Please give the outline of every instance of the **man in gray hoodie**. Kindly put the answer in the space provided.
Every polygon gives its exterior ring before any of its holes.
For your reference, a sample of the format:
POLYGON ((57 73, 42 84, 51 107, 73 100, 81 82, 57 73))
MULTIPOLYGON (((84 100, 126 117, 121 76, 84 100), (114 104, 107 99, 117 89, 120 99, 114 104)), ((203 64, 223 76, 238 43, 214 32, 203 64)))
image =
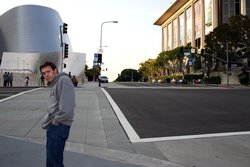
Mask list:
POLYGON ((42 128, 47 130, 46 155, 46 167, 64 167, 63 162, 63 154, 66 140, 68 139, 70 128, 73 121, 74 112, 75 104, 75 95, 73 83, 66 73, 62 72, 63 73, 58 74, 58 70, 54 63, 50 62, 46 62, 40 66, 40 70, 46 81, 47 80, 51 89, 50 95, 48 103, 47 113, 44 118, 44 120, 42 124, 42 128))

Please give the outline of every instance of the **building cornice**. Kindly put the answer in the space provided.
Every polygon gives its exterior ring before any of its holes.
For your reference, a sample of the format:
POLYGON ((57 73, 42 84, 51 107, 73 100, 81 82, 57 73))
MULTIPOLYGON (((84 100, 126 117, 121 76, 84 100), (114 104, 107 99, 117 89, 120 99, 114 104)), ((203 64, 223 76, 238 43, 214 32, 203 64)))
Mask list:
POLYGON ((191 0, 176 0, 176 1, 172 3, 172 4, 164 13, 154 24, 155 25, 162 26, 168 19, 170 17, 174 14, 185 4, 191 0))

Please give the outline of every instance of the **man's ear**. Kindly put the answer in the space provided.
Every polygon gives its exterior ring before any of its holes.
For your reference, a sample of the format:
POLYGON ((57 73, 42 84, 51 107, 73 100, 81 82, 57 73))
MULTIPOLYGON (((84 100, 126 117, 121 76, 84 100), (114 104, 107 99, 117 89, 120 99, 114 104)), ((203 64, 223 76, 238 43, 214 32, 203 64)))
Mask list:
POLYGON ((58 74, 58 69, 56 68, 55 67, 54 72, 58 74))

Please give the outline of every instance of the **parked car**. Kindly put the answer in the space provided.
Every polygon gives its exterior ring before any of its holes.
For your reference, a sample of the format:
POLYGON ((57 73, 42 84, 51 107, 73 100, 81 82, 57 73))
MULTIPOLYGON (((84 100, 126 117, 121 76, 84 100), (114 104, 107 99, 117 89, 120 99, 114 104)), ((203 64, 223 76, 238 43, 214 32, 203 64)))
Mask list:
POLYGON ((174 78, 169 82, 172 83, 176 83, 176 80, 174 78))
POLYGON ((108 78, 105 76, 99 76, 99 78, 100 82, 104 83, 108 83, 108 78))
POLYGON ((175 83, 182 84, 187 84, 187 81, 185 79, 181 79, 179 80, 175 83))
POLYGON ((201 81, 203 80, 199 79, 194 79, 193 82, 195 84, 201 84, 201 81))

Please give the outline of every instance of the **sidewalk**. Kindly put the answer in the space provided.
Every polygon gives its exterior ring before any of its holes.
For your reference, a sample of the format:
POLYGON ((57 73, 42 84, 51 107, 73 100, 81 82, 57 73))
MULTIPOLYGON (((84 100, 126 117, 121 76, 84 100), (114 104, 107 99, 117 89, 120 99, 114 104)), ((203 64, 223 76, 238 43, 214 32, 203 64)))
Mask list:
MULTIPOLYGON (((70 136, 65 149, 65 166, 72 167, 134 167, 139 166, 156 167, 170 167, 197 166, 201 167, 222 166, 233 167, 235 166, 246 167, 250 165, 250 135, 233 136, 214 138, 169 141, 136 143, 131 143, 128 139, 115 114, 109 102, 97 83, 88 83, 75 88, 77 101, 74 120, 71 130, 70 136)), ((32 167, 36 166, 40 167, 45 166, 45 131, 40 128, 41 120, 45 114, 45 110, 49 93, 49 88, 41 88, 0 103, 0 166, 16 167, 17 166, 32 167)), ((103 88, 110 84, 102 84, 103 88)), ((111 86, 120 87, 112 83, 111 86)))

